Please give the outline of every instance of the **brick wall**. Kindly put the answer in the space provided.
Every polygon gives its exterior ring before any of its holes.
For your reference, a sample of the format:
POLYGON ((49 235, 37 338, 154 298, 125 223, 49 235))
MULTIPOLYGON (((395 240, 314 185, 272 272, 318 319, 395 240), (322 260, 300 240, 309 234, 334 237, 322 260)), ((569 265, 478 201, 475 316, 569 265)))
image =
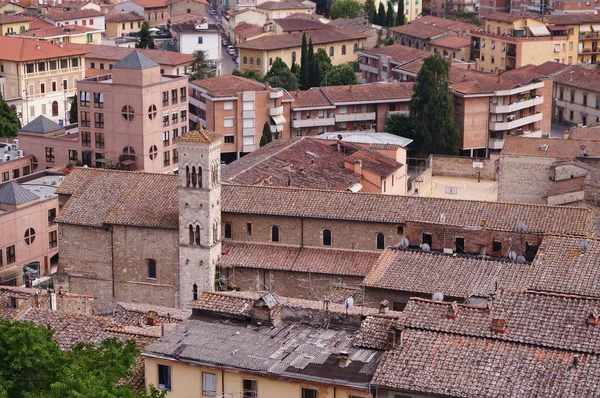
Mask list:
POLYGON ((495 153, 491 153, 489 159, 470 158, 455 156, 433 155, 430 156, 430 162, 433 176, 465 177, 468 178, 477 178, 477 172, 481 170, 481 178, 484 179, 492 180, 496 179, 496 165, 499 160, 499 154, 495 153), (479 162, 483 163, 483 169, 477 169, 473 168, 473 162, 479 162))
POLYGON ((584 191, 571 192, 559 195, 551 196, 547 197, 547 203, 550 205, 558 205, 567 204, 584 200, 584 191))
POLYGON ((537 203, 541 204, 545 203, 544 196, 551 182, 550 177, 550 166, 555 160, 554 158, 536 157, 505 155, 501 155, 500 161, 498 201, 507 202, 537 203))
POLYGON ((340 282, 345 285, 359 286, 362 281, 363 277, 343 276, 324 274, 313 274, 298 272, 293 272, 255 269, 247 268, 236 268, 234 269, 221 269, 221 276, 229 282, 233 282, 237 285, 244 291, 259 291, 270 290, 282 296, 296 298, 320 300, 324 297, 330 295, 334 286, 340 282))
POLYGON ((564 164, 560 165, 551 168, 551 177, 556 181, 560 181, 580 177, 586 176, 589 171, 577 165, 573 164, 564 164))

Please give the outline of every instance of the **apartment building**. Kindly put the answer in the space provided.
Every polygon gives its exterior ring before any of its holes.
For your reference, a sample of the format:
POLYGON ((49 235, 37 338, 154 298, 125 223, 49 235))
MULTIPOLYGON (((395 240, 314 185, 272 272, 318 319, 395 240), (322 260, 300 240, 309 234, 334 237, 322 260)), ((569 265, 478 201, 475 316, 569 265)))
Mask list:
MULTIPOLYGON (((266 36, 241 43, 237 46, 240 52, 240 70, 243 72, 247 70, 253 70, 262 75, 266 74, 275 59, 280 58, 288 65, 300 62, 301 49, 303 33, 295 33, 266 36)), ((331 59, 333 65, 337 65, 357 61, 357 53, 365 44, 368 34, 336 28, 312 30, 305 32, 307 40, 312 39, 315 52, 319 49, 324 49, 331 59)))
POLYGON ((265 122, 269 124, 274 138, 290 138, 289 114, 292 98, 286 90, 272 88, 265 84, 241 77, 232 75, 223 75, 215 77, 190 82, 190 118, 192 122, 213 131, 218 131, 224 136, 221 152, 222 161, 230 162, 238 158, 245 153, 251 152, 258 148, 265 122))
POLYGON ((1 36, 0 41, 0 72, 6 79, 4 90, 4 97, 11 108, 16 111, 22 124, 28 123, 37 116, 44 115, 56 122, 66 124, 68 110, 70 106, 69 98, 75 94, 76 81, 84 77, 85 69, 85 52, 74 48, 41 40, 1 36))
POLYGON ((540 17, 533 15, 526 16, 503 13, 495 13, 485 16, 482 20, 484 29, 472 32, 473 46, 479 69, 486 72, 494 72, 513 69, 529 64, 539 65, 547 61, 553 61, 567 64, 588 63, 596 61, 598 52, 597 47, 598 35, 593 28, 596 24, 596 30, 600 32, 600 16, 575 14, 569 15, 547 15, 540 17))
POLYGON ((128 1, 120 2, 117 7, 119 12, 132 12, 142 16, 151 26, 166 26, 170 17, 169 15, 168 2, 167 0, 130 0, 128 1))
POLYGON ((421 50, 409 47, 405 45, 397 44, 392 45, 361 51, 358 53, 360 58, 359 63, 359 67, 362 72, 361 83, 368 83, 398 78, 394 75, 393 68, 410 63, 427 57, 432 54, 426 50, 421 50))
POLYGON ((221 31, 217 25, 208 23, 207 19, 197 20, 194 19, 171 25, 171 30, 175 33, 176 39, 176 44, 178 52, 185 54, 192 54, 197 51, 203 51, 207 61, 212 61, 216 63, 220 63, 221 57, 221 31))
POLYGON ((427 0, 423 2, 423 14, 438 17, 443 17, 455 15, 460 12, 477 14, 479 12, 480 4, 480 0, 427 0))
POLYGON ((69 43, 92 44, 96 45, 101 44, 102 38, 102 31, 94 28, 75 25, 70 25, 66 26, 55 26, 31 30, 16 36, 20 37, 38 39, 42 40, 69 43))
POLYGON ((63 26, 74 25, 92 28, 104 32, 105 26, 105 17, 103 12, 92 9, 81 9, 69 10, 53 9, 52 12, 45 13, 41 18, 41 19, 55 26, 63 26))
POLYGON ((158 64, 136 50, 132 52, 113 66, 112 74, 84 79, 78 82, 79 144, 80 158, 84 165, 99 167, 123 167, 150 172, 167 172, 177 169, 178 155, 173 139, 188 132, 188 116, 187 81, 185 76, 162 75, 158 64))
POLYGON ((80 50, 86 53, 85 64, 87 77, 91 77, 102 74, 110 73, 114 65, 134 51, 138 51, 155 62, 160 65, 160 73, 168 75, 186 75, 188 72, 188 67, 194 58, 190 55, 173 51, 161 50, 139 49, 124 47, 120 47, 104 45, 70 44, 65 46, 71 48, 80 50))
POLYGON ((24 32, 30 30, 30 17, 26 16, 6 14, 3 12, 0 16, 0 35, 4 36, 8 36, 24 32))
POLYGON ((54 220, 58 213, 58 199, 54 192, 64 176, 60 175, 50 175, 44 172, 16 180, 5 182, 0 187, 0 285, 21 286, 27 278, 32 280, 41 276, 50 275, 52 266, 58 262, 58 238, 57 225, 54 220))
POLYGON ((19 139, 15 139, 12 144, 6 143, 0 143, 0 182, 4 182, 22 177, 32 173, 32 155, 25 156, 23 151, 19 145, 19 139))
POLYGON ((432 16, 425 16, 415 19, 407 24, 390 28, 396 43, 419 49, 423 49, 431 51, 431 42, 447 36, 467 36, 470 31, 479 28, 475 25, 449 19, 445 19, 432 16))
POLYGON ((119 12, 117 13, 109 14, 105 16, 105 36, 108 38, 115 38, 127 35, 127 34, 140 31, 142 23, 144 19, 142 16, 132 12, 119 12))
POLYGON ((500 12, 507 13, 511 11, 511 0, 487 0, 489 1, 484 1, 480 3, 479 11, 480 17, 486 16, 493 13, 500 12))
POLYGON ((333 86, 323 87, 292 93, 293 101, 291 108, 291 127, 292 135, 297 137, 315 135, 335 131, 360 130, 383 131, 387 119, 393 114, 408 114, 410 100, 413 93, 413 83, 375 83, 352 86, 333 86))

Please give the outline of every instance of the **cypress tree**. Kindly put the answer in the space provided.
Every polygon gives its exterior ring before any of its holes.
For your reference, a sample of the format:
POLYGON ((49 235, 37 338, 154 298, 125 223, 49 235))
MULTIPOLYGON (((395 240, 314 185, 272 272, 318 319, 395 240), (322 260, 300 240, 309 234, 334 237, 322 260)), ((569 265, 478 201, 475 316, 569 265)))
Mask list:
POLYGON ((312 40, 310 38, 308 48, 308 54, 309 76, 309 87, 319 87, 320 85, 319 70, 319 66, 315 59, 314 47, 313 46, 312 40))
POLYGON ((404 0, 399 0, 398 3, 398 8, 396 22, 396 26, 400 26, 405 24, 405 15, 404 4, 404 0))
POLYGON ((307 35, 303 34, 302 41, 301 55, 300 74, 300 80, 299 82, 302 89, 308 89, 310 85, 310 69, 306 36, 307 35))
POLYGON ((379 3, 377 19, 377 23, 376 24, 381 26, 385 26, 386 20, 386 12, 385 7, 382 2, 380 3, 379 3))
POLYGON ((394 26, 395 19, 394 16, 394 11, 393 6, 391 2, 388 2, 386 18, 386 25, 387 27, 391 27, 394 26))

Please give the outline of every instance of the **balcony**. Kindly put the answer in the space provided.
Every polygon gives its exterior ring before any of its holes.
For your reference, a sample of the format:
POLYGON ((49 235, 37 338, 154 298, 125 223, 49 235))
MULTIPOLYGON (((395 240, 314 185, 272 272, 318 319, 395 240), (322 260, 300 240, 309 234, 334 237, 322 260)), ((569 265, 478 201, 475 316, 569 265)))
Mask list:
POLYGON ((540 97, 535 97, 528 100, 524 100, 508 105, 490 105, 490 113, 508 113, 531 107, 537 105, 541 105, 543 102, 543 96, 538 96, 540 97))
POLYGON ((311 118, 313 119, 292 120, 292 128, 314 127, 329 126, 333 126, 336 120, 333 118, 311 118))
POLYGON ((283 90, 277 90, 275 91, 269 92, 269 98, 271 99, 275 99, 283 97, 283 90))
POLYGON ((271 133, 279 133, 283 131, 283 125, 269 125, 271 133))
POLYGON ((387 118, 391 117, 393 115, 409 115, 410 111, 408 110, 400 110, 396 111, 387 111, 387 118))
POLYGON ((270 108, 269 109, 269 115, 271 116, 275 116, 283 114, 283 106, 278 106, 280 107, 270 108))
POLYGON ((586 48, 580 49, 578 50, 578 54, 595 54, 600 53, 600 48, 596 48, 598 47, 594 48, 586 48))
POLYGON ((376 112, 367 112, 365 113, 357 113, 343 114, 339 114, 335 115, 335 122, 339 123, 340 122, 366 121, 372 120, 376 120, 376 112))
POLYGON ((506 122, 489 122, 489 129, 492 131, 499 131, 508 130, 516 128, 536 122, 543 120, 543 113, 542 112, 532 115, 506 122))
POLYGON ((584 40, 587 39, 599 39, 600 37, 600 33, 598 32, 591 32, 587 33, 580 33, 580 34, 579 38, 584 40))
POLYGON ((359 64, 360 70, 369 72, 374 74, 378 74, 379 72, 377 67, 372 65, 370 65, 363 63, 361 63, 359 64))
POLYGON ((499 150, 500 150, 503 148, 505 141, 504 139, 497 139, 491 138, 493 139, 489 139, 488 145, 488 149, 499 150))
POLYGON ((201 109, 206 110, 206 104, 203 102, 191 96, 189 98, 189 104, 201 109))

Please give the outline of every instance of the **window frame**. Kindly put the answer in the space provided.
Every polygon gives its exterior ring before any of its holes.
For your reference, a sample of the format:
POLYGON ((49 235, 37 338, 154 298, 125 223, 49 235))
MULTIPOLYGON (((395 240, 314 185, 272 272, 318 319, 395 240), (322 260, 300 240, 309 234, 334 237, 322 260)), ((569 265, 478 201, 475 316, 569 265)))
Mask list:
POLYGON ((217 383, 217 375, 214 373, 206 372, 202 372, 202 394, 203 396, 212 397, 216 397, 217 383), (212 383, 210 382, 214 383, 214 390, 207 390, 206 385, 212 383), (211 380, 208 383, 207 380, 211 380))
POLYGON ((157 364, 158 378, 158 384, 159 388, 164 390, 171 391, 172 389, 172 377, 171 366, 166 365, 162 364, 157 364), (160 382, 163 381, 163 383, 160 382))
POLYGON ((157 263, 155 259, 149 258, 147 259, 146 260, 146 271, 147 279, 157 280, 157 263))

